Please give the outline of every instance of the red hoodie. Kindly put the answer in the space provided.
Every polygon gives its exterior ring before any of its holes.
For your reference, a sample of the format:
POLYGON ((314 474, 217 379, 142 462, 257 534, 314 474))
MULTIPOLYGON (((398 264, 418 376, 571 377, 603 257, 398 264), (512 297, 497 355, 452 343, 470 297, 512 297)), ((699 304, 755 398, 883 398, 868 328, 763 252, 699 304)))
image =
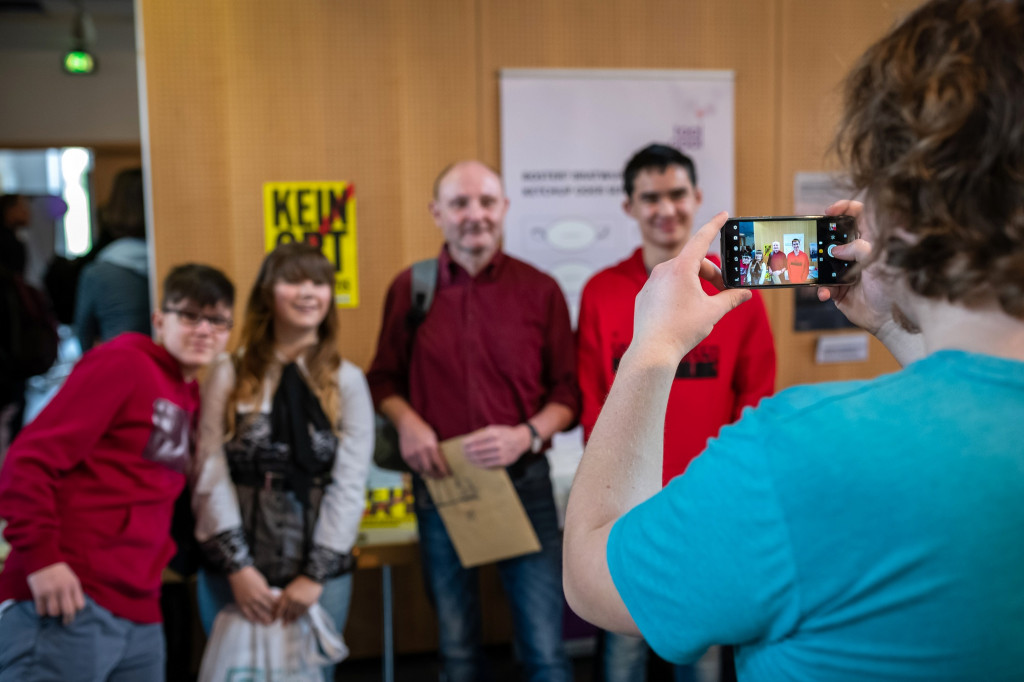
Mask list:
POLYGON ((13 549, 0 576, 0 599, 32 600, 26 576, 56 562, 66 562, 77 575, 86 594, 115 615, 137 623, 161 622, 159 599, 162 571, 176 550, 169 533, 174 502, 182 490, 191 461, 199 400, 196 382, 185 382, 178 363, 166 350, 142 334, 126 333, 86 353, 48 406, 19 435, 10 448, 0 476, 0 516, 9 522, 4 534, 13 549))

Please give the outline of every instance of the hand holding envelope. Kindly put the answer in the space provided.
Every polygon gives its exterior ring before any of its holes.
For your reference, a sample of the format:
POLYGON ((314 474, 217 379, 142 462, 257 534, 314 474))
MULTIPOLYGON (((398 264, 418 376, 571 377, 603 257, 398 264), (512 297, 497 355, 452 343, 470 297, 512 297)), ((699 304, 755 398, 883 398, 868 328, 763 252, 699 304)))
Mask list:
POLYGON ((437 508, 463 566, 467 568, 540 551, 541 546, 505 468, 485 469, 469 463, 463 454, 462 437, 445 440, 439 445, 452 474, 442 479, 425 478, 424 481, 437 508))

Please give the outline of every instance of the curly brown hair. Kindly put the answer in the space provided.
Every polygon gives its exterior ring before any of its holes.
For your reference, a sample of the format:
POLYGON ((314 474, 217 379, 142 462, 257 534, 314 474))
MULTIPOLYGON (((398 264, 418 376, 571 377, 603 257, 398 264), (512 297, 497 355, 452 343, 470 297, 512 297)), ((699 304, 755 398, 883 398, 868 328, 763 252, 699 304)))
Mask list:
MULTIPOLYGON (((318 284, 334 284, 334 268, 318 248, 308 244, 296 242, 279 245, 264 259, 249 296, 245 312, 236 364, 237 377, 234 391, 229 401, 227 416, 230 422, 238 402, 248 403, 259 400, 268 368, 274 363, 274 287, 277 282, 300 282, 308 279, 318 284)), ((326 317, 318 327, 318 342, 307 351, 304 359, 313 390, 336 431, 338 427, 340 401, 337 371, 341 363, 341 355, 337 348, 338 318, 336 307, 330 304, 326 317)))
POLYGON ((845 113, 834 145, 850 172, 855 190, 865 190, 876 217, 878 257, 903 273, 915 294, 974 307, 998 305, 1007 315, 1024 320, 1024 0, 934 0, 920 7, 865 53, 845 83, 845 113))

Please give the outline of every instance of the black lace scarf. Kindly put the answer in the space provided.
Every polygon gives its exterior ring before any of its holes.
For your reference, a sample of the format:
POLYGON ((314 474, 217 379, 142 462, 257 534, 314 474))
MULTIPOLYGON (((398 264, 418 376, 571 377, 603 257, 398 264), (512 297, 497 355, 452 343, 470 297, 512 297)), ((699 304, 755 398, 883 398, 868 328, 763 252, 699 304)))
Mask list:
POLYGON ((310 431, 331 433, 331 425, 316 396, 303 378, 298 366, 293 362, 283 366, 279 385, 274 395, 271 408, 271 441, 288 445, 292 454, 293 465, 288 475, 288 484, 304 507, 308 507, 310 503, 310 490, 315 479, 330 470, 330 465, 316 457, 310 431))

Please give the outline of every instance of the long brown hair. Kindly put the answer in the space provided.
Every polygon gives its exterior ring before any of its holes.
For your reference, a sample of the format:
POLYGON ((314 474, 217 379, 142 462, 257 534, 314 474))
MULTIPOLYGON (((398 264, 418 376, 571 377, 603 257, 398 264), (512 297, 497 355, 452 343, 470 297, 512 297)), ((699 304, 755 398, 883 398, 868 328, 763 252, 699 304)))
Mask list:
MULTIPOLYGON (((276 361, 274 355, 274 285, 279 282, 300 282, 308 279, 317 284, 334 284, 334 268, 318 248, 308 244, 296 242, 279 245, 264 260, 251 290, 246 307, 236 362, 236 383, 227 414, 229 422, 233 422, 235 407, 239 402, 258 402, 261 398, 267 369, 276 361)), ((341 363, 341 356, 337 348, 338 317, 333 301, 317 331, 318 341, 303 355, 311 386, 334 429, 338 430, 340 401, 337 371, 341 363)))
POLYGON ((759 280, 764 272, 765 266, 765 262, 763 256, 763 252, 760 250, 756 250, 751 253, 751 262, 748 269, 748 277, 753 285, 760 282, 754 282, 755 277, 759 280), (762 258, 759 262, 756 258, 757 253, 762 253, 762 258))

